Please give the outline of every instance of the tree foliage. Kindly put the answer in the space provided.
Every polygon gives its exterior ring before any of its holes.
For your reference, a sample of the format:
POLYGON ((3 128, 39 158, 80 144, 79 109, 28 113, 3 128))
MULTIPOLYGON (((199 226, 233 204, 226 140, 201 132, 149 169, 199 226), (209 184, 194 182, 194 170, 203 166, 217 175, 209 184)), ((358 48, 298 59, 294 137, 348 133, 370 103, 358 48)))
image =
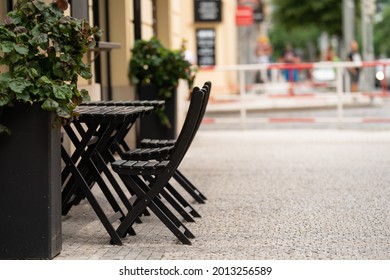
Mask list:
MULTIPOLYGON (((288 31, 279 25, 275 24, 269 33, 270 39, 273 45, 274 51, 274 57, 276 61, 281 55, 287 43, 291 44, 295 49, 303 50, 302 56, 303 54, 302 60, 308 60, 315 59, 309 53, 308 48, 310 44, 314 45, 317 39, 320 34, 320 29, 314 26, 310 26, 306 28, 299 27, 292 30, 288 31)), ((312 55, 317 55, 317 52, 312 55)))
POLYGON ((314 25, 322 30, 327 32, 332 35, 341 36, 342 34, 342 0, 323 0, 319 1, 307 0, 272 0, 275 8, 273 15, 274 21, 279 24, 287 30, 291 30, 297 28, 307 28, 314 25))
POLYGON ((390 57, 390 40, 389 42, 390 34, 390 28, 389 30, 390 22, 390 5, 388 4, 387 4, 382 13, 382 15, 381 20, 376 23, 374 27, 375 33, 374 32, 374 37, 375 51, 377 56, 383 55, 382 56, 390 57))

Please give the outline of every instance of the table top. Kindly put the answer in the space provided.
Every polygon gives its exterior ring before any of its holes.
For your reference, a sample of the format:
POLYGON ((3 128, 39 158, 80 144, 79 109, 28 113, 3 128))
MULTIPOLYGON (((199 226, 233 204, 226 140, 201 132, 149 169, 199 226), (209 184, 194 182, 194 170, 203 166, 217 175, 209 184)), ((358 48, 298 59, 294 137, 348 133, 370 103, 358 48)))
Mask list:
POLYGON ((74 121, 79 122, 89 122, 93 121, 106 122, 123 122, 131 118, 137 118, 141 116, 146 113, 153 111, 156 108, 152 106, 78 106, 74 112, 79 115, 74 121))
POLYGON ((95 101, 82 103, 81 106, 152 106, 155 108, 160 108, 165 104, 165 100, 128 100, 126 101, 95 101))

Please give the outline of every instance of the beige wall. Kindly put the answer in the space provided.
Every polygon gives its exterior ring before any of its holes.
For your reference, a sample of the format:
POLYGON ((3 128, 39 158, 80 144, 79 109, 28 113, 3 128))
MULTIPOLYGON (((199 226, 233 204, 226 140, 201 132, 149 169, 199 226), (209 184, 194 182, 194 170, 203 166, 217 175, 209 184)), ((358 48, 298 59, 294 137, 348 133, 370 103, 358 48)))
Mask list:
MULTIPOLYGON (((141 3, 141 15, 142 23, 141 21, 142 26, 141 30, 142 38, 144 39, 148 39, 152 37, 153 35, 153 11, 152 0, 142 0, 141 3)), ((128 1, 131 2, 133 1, 128 1)))
POLYGON ((7 11, 7 7, 5 1, 0 1, 0 21, 4 21, 3 20, 5 16, 7 11))
POLYGON ((164 46, 171 48, 176 49, 180 48, 183 38, 183 30, 181 27, 182 8, 187 6, 190 1, 170 0, 156 0, 157 10, 157 20, 158 24, 157 29, 157 36, 160 40, 164 46))
POLYGON ((112 92, 114 100, 133 99, 135 95, 129 85, 127 74, 128 68, 128 64, 130 57, 130 50, 132 46, 134 36, 133 25, 133 8, 132 1, 124 0, 115 0, 114 3, 110 1, 110 10, 109 8, 111 22, 110 23, 110 40, 121 44, 121 48, 111 51, 111 72, 112 92))
MULTIPOLYGON (((222 7, 223 11, 222 18, 222 22, 218 23, 195 23, 194 18, 193 1, 182 1, 187 4, 181 7, 181 11, 182 15, 181 19, 181 23, 183 38, 188 41, 187 48, 189 50, 194 54, 196 54, 196 45, 195 30, 198 28, 214 28, 216 32, 216 63, 219 65, 223 65, 236 64, 237 40, 237 34, 235 22, 235 18, 236 0, 222 0, 222 7)), ((213 85, 213 89, 212 94, 226 94, 229 88, 235 87, 237 80, 236 73, 232 72, 219 72, 211 70, 201 70, 198 73, 195 82, 197 84, 201 84, 208 80, 212 81, 213 85)))
MULTIPOLYGON (((193 1, 185 0, 156 0, 157 10, 157 36, 165 46, 175 49, 179 49, 183 40, 187 41, 187 49, 196 55, 196 45, 195 32, 196 28, 215 28, 216 32, 216 60, 217 64, 222 65, 236 64, 237 40, 237 35, 235 21, 236 0, 222 0, 223 15, 222 16, 222 22, 218 23, 195 23, 194 18, 193 1)), ((235 72, 221 72, 209 70, 200 70, 197 75, 195 84, 201 84, 208 80, 213 81, 213 94, 226 94, 228 90, 236 88, 237 80, 237 76, 235 72)), ((154 34, 152 29, 153 19, 151 0, 142 0, 142 38, 148 39, 154 34)))

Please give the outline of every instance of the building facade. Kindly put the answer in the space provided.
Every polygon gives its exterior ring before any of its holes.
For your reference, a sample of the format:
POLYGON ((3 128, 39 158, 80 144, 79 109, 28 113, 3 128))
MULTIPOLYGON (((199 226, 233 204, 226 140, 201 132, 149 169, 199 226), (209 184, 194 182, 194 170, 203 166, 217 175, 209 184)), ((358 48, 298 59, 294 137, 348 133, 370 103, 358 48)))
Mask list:
MULTIPOLYGON (((94 96, 99 96, 103 99, 134 99, 134 88, 130 83, 127 75, 128 65, 131 55, 130 51, 136 39, 148 39, 153 36, 159 38, 164 46, 177 50, 185 39, 188 56, 198 63, 197 57, 205 67, 200 69, 197 75, 196 84, 200 84, 207 80, 211 80, 215 86, 213 92, 218 95, 218 89, 237 82, 234 73, 211 71, 210 66, 216 65, 237 64, 237 35, 235 21, 236 0, 69 0, 70 8, 67 13, 79 18, 88 18, 91 24, 99 26, 103 31, 102 41, 117 43, 121 47, 110 50, 105 50, 95 54, 93 58, 94 76, 92 83, 100 88, 91 87, 100 91, 94 96)), ((0 0, 0 17, 4 18, 7 11, 11 9, 16 0, 0 0)), ((82 85, 88 86, 92 82, 80 81, 82 85)), ((53 0, 45 0, 49 4, 53 0)))

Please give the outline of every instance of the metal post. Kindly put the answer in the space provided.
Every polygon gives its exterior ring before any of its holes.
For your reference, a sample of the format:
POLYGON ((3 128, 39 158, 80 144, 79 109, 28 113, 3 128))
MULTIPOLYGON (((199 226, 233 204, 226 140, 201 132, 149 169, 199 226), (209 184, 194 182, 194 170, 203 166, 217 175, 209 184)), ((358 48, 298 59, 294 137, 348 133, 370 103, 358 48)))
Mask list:
POLYGON ((338 100, 337 104, 338 120, 339 127, 342 127, 343 123, 343 68, 339 67, 336 68, 337 78, 337 90, 338 100))
MULTIPOLYGON (((362 46, 363 60, 368 61, 374 61, 373 32, 373 17, 375 13, 375 0, 361 0, 362 20, 362 46)), ((374 90, 374 70, 373 66, 368 68, 364 69, 365 77, 365 90, 370 91, 374 90)))
MULTIPOLYGON (((355 1, 353 0, 343 0, 343 45, 342 52, 341 54, 343 59, 347 59, 349 49, 349 45, 352 40, 355 39, 355 1)), ((350 92, 350 76, 345 74, 345 78, 346 92, 350 92)))
POLYGON ((349 45, 352 40, 355 39, 355 5, 354 0, 343 0, 343 31, 344 47, 342 55, 343 59, 347 57, 349 45))
POLYGON ((245 85, 246 81, 245 80, 245 70, 241 69, 239 70, 240 88, 240 104, 241 102, 240 110, 241 124, 242 128, 244 128, 246 119, 246 114, 245 101, 244 103, 245 97, 245 85))

